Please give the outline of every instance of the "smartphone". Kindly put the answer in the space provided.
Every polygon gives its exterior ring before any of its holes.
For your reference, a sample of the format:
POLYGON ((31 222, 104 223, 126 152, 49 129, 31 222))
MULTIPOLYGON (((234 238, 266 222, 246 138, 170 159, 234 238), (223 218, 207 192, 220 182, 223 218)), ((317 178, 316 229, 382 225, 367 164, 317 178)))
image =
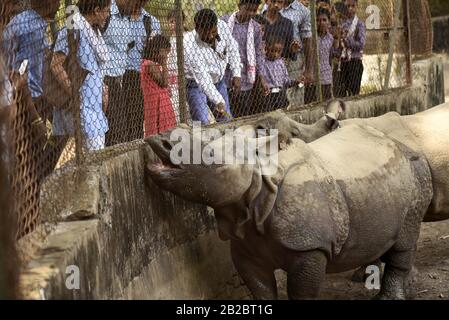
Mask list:
POLYGON ((27 72, 29 63, 29 60, 25 59, 21 64, 19 70, 19 74, 22 76, 27 72))

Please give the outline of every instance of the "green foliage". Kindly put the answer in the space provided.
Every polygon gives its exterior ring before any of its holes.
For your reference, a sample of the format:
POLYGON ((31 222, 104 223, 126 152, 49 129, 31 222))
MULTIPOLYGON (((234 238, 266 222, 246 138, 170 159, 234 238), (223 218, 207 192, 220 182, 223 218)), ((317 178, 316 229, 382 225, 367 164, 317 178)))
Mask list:
MULTIPOLYGON (((199 9, 204 8, 210 8, 214 10, 217 14, 219 16, 225 15, 237 10, 238 0, 225 1, 221 0, 182 0, 182 4, 183 10, 186 15, 188 22, 191 23, 195 14, 199 9)), ((162 1, 158 0, 154 0, 149 2, 147 6, 147 10, 152 14, 161 19, 164 19, 167 15, 169 11, 175 8, 175 0, 168 0, 162 1)))
POLYGON ((440 16, 449 15, 449 1, 447 0, 429 0, 429 2, 431 13, 433 17, 438 16, 440 16))

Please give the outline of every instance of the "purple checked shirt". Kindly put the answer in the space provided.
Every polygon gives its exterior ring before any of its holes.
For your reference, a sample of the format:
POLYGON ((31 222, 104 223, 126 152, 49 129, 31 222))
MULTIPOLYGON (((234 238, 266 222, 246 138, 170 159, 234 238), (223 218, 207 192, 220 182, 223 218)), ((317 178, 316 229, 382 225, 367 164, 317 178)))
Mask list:
MULTIPOLYGON (((241 81, 241 91, 247 91, 252 89, 254 84, 251 84, 248 79, 248 75, 246 71, 248 63, 247 52, 247 46, 249 22, 243 23, 239 23, 237 19, 236 19, 234 27, 232 34, 234 38, 237 42, 239 46, 240 57, 242 66, 241 81)), ((256 27, 254 33, 255 43, 256 59, 256 63, 257 73, 263 76, 263 66, 265 63, 264 51, 263 42, 263 35, 262 30, 259 24, 255 23, 256 27)), ((229 88, 231 77, 228 71, 226 78, 229 88)), ((230 16, 225 16, 221 19, 227 23, 230 16)))
POLYGON ((332 68, 330 62, 331 58, 334 54, 333 44, 334 38, 330 33, 328 33, 322 37, 318 37, 318 42, 320 62, 320 69, 321 85, 327 85, 332 84, 332 68))
POLYGON ((265 74, 265 78, 270 89, 277 88, 284 88, 290 85, 292 82, 289 77, 287 69, 283 59, 281 58, 273 61, 267 60, 265 62, 265 68, 264 72, 265 74))
MULTIPOLYGON (((348 46, 352 51, 352 59, 362 59, 363 53, 364 48, 366 43, 366 31, 365 24, 359 19, 354 35, 352 37, 348 37, 348 46)), ((351 27, 354 18, 345 20, 342 26, 344 30, 349 30, 351 27)))

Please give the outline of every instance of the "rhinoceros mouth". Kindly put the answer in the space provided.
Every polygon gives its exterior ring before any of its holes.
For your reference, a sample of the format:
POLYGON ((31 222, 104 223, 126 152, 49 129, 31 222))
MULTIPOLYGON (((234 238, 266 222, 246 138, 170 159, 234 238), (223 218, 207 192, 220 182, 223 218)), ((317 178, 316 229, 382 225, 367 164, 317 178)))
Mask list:
POLYGON ((170 156, 172 148, 172 144, 169 141, 158 136, 148 139, 150 146, 161 162, 157 163, 149 164, 148 167, 149 170, 155 173, 161 173, 165 171, 176 171, 182 169, 180 165, 175 165, 171 160, 170 156))
POLYGON ((181 171, 181 168, 178 167, 170 164, 156 163, 152 164, 148 164, 147 168, 150 172, 154 174, 161 175, 173 173, 181 171))

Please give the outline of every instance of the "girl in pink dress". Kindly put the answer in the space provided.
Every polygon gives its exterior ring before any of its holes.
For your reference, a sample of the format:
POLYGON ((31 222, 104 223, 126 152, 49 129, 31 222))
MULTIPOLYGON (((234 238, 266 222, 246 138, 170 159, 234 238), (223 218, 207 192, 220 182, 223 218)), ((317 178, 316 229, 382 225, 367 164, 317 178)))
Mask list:
POLYGON ((177 125, 176 118, 170 96, 169 79, 169 75, 167 67, 167 62, 171 47, 169 39, 161 35, 157 35, 148 41, 145 50, 141 70, 141 83, 144 100, 144 125, 145 137, 158 134, 169 130, 177 125))

